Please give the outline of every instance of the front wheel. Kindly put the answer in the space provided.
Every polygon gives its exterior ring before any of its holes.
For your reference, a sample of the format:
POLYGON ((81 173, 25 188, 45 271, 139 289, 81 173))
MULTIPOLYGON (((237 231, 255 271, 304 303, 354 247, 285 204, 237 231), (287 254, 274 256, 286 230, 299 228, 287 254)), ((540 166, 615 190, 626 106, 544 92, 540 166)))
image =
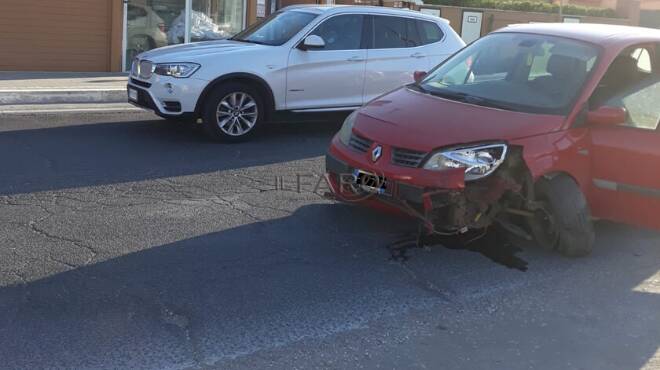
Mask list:
POLYGON ((235 142, 244 141, 252 135, 261 122, 264 111, 264 107, 262 98, 258 91, 252 87, 248 85, 240 83, 228 83, 222 85, 214 90, 208 98, 204 107, 203 118, 204 129, 209 136, 216 140, 228 142, 235 142))
POLYGON ((541 207, 536 211, 536 215, 529 224, 536 240, 543 248, 556 251, 563 255, 570 257, 579 257, 588 255, 592 252, 595 242, 595 234, 589 208, 585 197, 578 185, 571 177, 560 175, 550 179, 541 179, 536 186, 536 197, 541 207))

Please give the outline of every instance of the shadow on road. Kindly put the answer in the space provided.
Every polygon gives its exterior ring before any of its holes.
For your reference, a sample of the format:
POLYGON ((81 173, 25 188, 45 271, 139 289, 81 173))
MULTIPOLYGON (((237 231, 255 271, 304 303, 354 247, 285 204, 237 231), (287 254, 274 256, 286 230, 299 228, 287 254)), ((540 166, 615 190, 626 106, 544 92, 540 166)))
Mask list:
POLYGON ((49 128, 0 132, 0 195, 4 195, 109 184, 195 174, 304 159, 324 155, 332 135, 339 129, 340 123, 323 123, 273 124, 264 126, 260 135, 245 143, 229 145, 209 141, 199 129, 160 120, 152 121, 101 123, 49 128))
MULTIPOLYGON (((190 359, 211 361, 253 352, 261 348, 363 327, 370 321, 384 316, 400 314, 428 302, 446 302, 442 297, 411 283, 411 277, 388 259, 387 244, 415 226, 394 218, 375 217, 371 211, 340 205, 312 205, 303 207, 288 217, 256 223, 180 241, 80 268, 27 284, 0 289, 0 357, 9 368, 71 367, 160 368, 187 363, 190 359)), ((614 275, 593 283, 598 287, 607 286, 607 300, 614 308, 622 300, 647 309, 658 305, 658 296, 631 292, 649 273, 632 269, 624 275, 614 275)), ((640 335, 649 346, 637 346, 633 351, 643 356, 622 359, 625 368, 640 368, 657 349, 657 330, 644 332, 639 326, 657 324, 657 318, 632 315, 625 319, 630 321, 631 335, 640 335)), ((566 307, 558 314, 587 327, 587 331, 576 331, 570 337, 577 341, 603 335, 624 335, 618 332, 602 333, 608 325, 594 327, 600 306, 583 321, 577 318, 586 312, 576 307, 574 312, 566 307)), ((474 262, 476 254, 469 254, 469 261, 459 268, 467 272, 481 269, 489 275, 489 283, 513 272, 504 268, 494 271, 474 262)), ((431 255, 417 261, 433 271, 458 262, 431 255)), ((468 287, 478 279, 476 275, 465 275, 468 287)), ((440 276, 437 286, 445 284, 440 276)), ((599 267, 586 265, 580 269, 599 267)))
POLYGON ((0 288, 0 357, 8 368, 40 368, 48 366, 71 368, 121 367, 128 368, 164 368, 166 362, 190 358, 191 351, 205 357, 233 355, 262 345, 324 335, 351 327, 358 327, 374 316, 387 313, 393 303, 415 305, 415 291, 393 297, 391 291, 405 284, 396 273, 393 279, 383 267, 388 265, 386 245, 393 233, 411 227, 397 218, 374 217, 372 211, 337 205, 305 206, 289 217, 256 223, 169 244, 84 267, 20 286, 0 288))

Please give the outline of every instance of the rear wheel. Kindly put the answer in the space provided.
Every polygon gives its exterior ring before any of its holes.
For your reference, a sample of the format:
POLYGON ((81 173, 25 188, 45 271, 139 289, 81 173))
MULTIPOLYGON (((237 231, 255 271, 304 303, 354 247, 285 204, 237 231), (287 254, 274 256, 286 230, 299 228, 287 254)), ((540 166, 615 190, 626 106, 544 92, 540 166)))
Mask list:
POLYGON ((536 197, 541 207, 536 211, 536 215, 530 222, 530 226, 536 240, 543 248, 556 251, 563 255, 570 257, 579 257, 588 255, 592 252, 595 241, 595 234, 590 212, 584 195, 575 181, 569 177, 562 174, 551 179, 540 179, 536 186, 536 197))
POLYGON ((214 139, 229 142, 237 142, 246 140, 253 134, 261 122, 264 110, 263 100, 257 89, 247 84, 230 82, 222 85, 215 89, 208 98, 204 107, 203 118, 203 122, 206 133, 214 139))

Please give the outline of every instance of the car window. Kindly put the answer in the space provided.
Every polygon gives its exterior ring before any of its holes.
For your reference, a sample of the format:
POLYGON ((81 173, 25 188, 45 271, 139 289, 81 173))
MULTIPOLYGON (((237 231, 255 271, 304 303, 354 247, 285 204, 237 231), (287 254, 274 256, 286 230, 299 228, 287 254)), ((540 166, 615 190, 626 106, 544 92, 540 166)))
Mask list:
POLYGON ((622 107, 626 109, 628 118, 625 126, 652 130, 656 130, 660 121, 660 82, 660 75, 654 75, 631 88, 627 91, 605 102, 606 106, 622 107))
POLYGON ((324 40, 326 46, 320 50, 355 50, 361 48, 363 21, 363 16, 356 14, 334 16, 321 23, 311 34, 319 36, 324 40))
POLYGON ((426 21, 417 20, 418 28, 420 32, 421 44, 424 45, 433 43, 441 41, 445 37, 443 32, 438 25, 432 22, 426 21))
POLYGON ((232 37, 231 40, 260 44, 275 46, 282 45, 288 41, 318 16, 317 14, 294 10, 289 11, 281 11, 274 13, 263 21, 255 24, 252 26, 232 37))
POLYGON ((598 49, 592 45, 575 40, 552 36, 518 33, 497 33, 480 39, 462 50, 430 73, 419 85, 429 93, 452 99, 517 111, 533 113, 566 115, 571 110, 574 102, 594 67, 598 56, 598 49))
POLYGON ((539 55, 533 55, 532 58, 531 67, 528 79, 529 81, 533 81, 537 78, 547 76, 551 74, 548 71, 548 63, 551 55, 550 50, 551 44, 546 43, 541 46, 539 55))
POLYGON ((413 19, 406 19, 406 25, 407 47, 414 47, 422 45, 421 39, 418 31, 416 21, 413 19))
POLYGON ((640 72, 651 73, 652 71, 651 55, 647 48, 637 48, 630 54, 637 62, 637 66, 640 72))
POLYGON ((460 63, 458 63, 446 73, 443 77, 442 83, 449 86, 454 85, 462 85, 475 84, 490 81, 498 81, 505 80, 511 70, 512 63, 518 54, 516 48, 511 45, 498 45, 485 48, 470 55, 460 63))
POLYGON ((374 48, 378 49, 397 48, 403 48, 416 46, 415 35, 411 38, 408 35, 408 30, 406 18, 387 16, 374 16, 374 48))
POLYGON ((590 102, 593 108, 604 105, 614 97, 619 97, 634 87, 658 73, 651 57, 655 53, 648 47, 633 47, 624 51, 618 56, 613 61, 599 83, 597 88, 593 94, 590 102))
POLYGON ((636 47, 625 51, 613 62, 600 83, 599 89, 607 91, 609 95, 600 105, 619 107, 625 108, 627 112, 627 122, 623 125, 643 129, 656 130, 660 121, 660 73, 655 62, 652 57, 654 51, 648 47, 636 47))
MULTIPOLYGON (((530 66, 530 72, 528 77, 528 81, 533 81, 539 78, 553 76, 550 70, 554 67, 550 63, 554 54, 553 44, 547 42, 540 45, 537 52, 530 55, 528 63, 530 66)), ((594 57, 585 62, 587 70, 592 70, 596 58, 594 57)))

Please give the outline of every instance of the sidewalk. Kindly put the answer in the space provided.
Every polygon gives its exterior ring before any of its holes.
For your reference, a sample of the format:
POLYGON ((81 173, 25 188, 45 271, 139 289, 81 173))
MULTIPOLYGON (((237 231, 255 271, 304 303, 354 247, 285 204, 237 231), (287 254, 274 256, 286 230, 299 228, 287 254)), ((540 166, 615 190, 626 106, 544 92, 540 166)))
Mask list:
POLYGON ((85 73, 51 72, 0 72, 0 114, 26 114, 75 112, 82 111, 86 112, 99 111, 103 112, 141 110, 127 103, 126 92, 127 75, 122 73, 85 73))

